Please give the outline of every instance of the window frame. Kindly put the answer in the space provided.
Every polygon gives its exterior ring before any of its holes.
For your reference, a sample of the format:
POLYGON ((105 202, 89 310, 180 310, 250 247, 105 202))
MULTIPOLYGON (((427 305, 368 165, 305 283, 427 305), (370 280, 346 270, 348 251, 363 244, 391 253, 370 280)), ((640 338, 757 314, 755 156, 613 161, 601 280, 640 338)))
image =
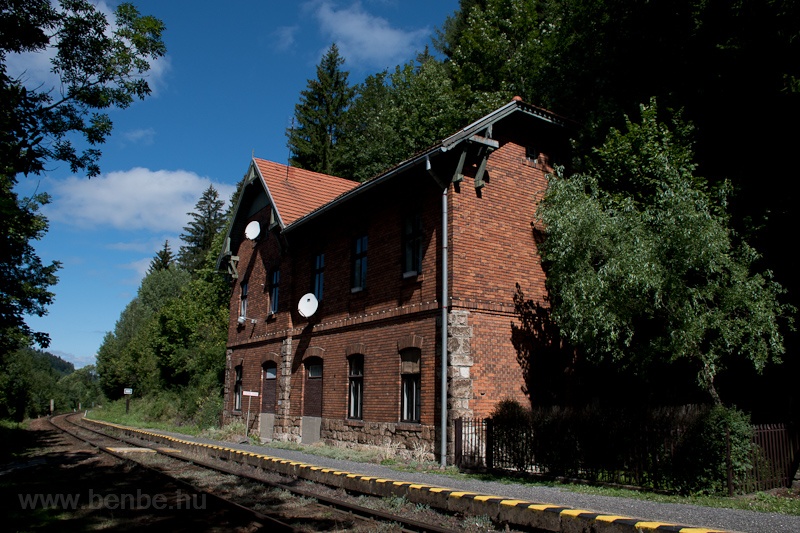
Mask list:
POLYGON ((401 416, 400 421, 406 423, 420 423, 420 419, 421 411, 420 407, 421 399, 421 386, 420 373, 415 374, 401 374, 401 416))
POLYGON ((307 371, 307 379, 321 379, 323 376, 323 364, 320 360, 320 362, 311 362, 306 365, 307 371), (317 368, 319 368, 319 373, 315 375, 315 373, 311 370, 317 368))
POLYGON ((368 235, 365 233, 360 235, 353 240, 351 274, 351 292, 358 292, 366 289, 366 281, 368 265, 368 260, 367 256, 368 250, 368 235))
POLYGON ((272 315, 276 314, 278 310, 280 279, 280 269, 273 269, 270 271, 269 292, 269 313, 272 315))
POLYGON ((234 401, 233 410, 241 412, 242 408, 243 390, 243 365, 237 365, 234 369, 234 401))
POLYGON ((421 422, 421 351, 416 348, 400 351, 400 373, 401 377, 400 384, 400 421, 406 423, 413 423, 417 424, 421 422))
POLYGON ((402 273, 404 278, 416 276, 421 273, 422 261, 422 225, 421 214, 418 209, 408 213, 403 217, 402 230, 402 273))
POLYGON ((248 285, 248 280, 243 280, 240 284, 239 312, 239 317, 247 317, 247 307, 248 285))
POLYGON ((324 280, 325 258, 324 252, 321 252, 315 256, 314 261, 313 268, 312 291, 318 302, 321 302, 324 294, 324 280))
POLYGON ((353 420, 363 420, 364 384, 364 358, 363 354, 353 354, 348 359, 348 401, 347 418, 353 420))

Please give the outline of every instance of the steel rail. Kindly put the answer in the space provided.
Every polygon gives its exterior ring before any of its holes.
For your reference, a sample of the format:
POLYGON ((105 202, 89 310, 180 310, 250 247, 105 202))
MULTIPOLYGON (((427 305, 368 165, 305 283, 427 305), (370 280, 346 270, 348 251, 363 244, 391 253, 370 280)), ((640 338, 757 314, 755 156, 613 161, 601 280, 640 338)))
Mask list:
MULTIPOLYGON (((57 424, 54 420, 63 420, 83 430, 100 435, 104 438, 132 444, 125 439, 120 439, 81 425, 69 419, 70 414, 53 416, 49 421, 55 428, 117 459, 144 469, 148 472, 182 486, 186 489, 202 495, 232 509, 236 512, 242 513, 260 522, 262 528, 268 527, 270 531, 291 532, 297 532, 295 528, 281 521, 235 502, 221 496, 197 487, 187 481, 171 476, 164 472, 141 463, 110 448, 99 444, 81 436, 71 430, 57 424)), ((160 453, 156 448, 152 448, 156 453, 160 453)))
POLYGON ((295 495, 317 500, 320 504, 337 509, 368 520, 383 522, 392 522, 400 525, 403 532, 412 533, 426 532, 431 533, 455 533, 456 530, 418 521, 413 519, 345 502, 288 485, 264 479, 254 475, 229 468, 194 457, 191 458, 167 451, 157 446, 150 446, 142 443, 143 439, 134 440, 120 436, 111 436, 104 432, 91 428, 68 419, 70 415, 66 415, 65 420, 81 429, 134 446, 144 447, 153 450, 157 453, 177 460, 193 464, 222 473, 248 479, 272 488, 286 491, 295 495))

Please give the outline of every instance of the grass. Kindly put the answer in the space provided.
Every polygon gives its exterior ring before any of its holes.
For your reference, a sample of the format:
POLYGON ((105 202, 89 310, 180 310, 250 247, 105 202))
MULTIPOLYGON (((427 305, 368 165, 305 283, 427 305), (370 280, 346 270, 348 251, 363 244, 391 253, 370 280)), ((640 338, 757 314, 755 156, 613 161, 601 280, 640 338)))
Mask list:
POLYGON ((733 497, 710 495, 691 495, 685 496, 660 494, 649 492, 630 490, 608 487, 597 487, 585 485, 568 485, 569 489, 574 492, 616 497, 620 497, 664 503, 678 503, 709 507, 747 510, 761 512, 771 512, 792 515, 800 515, 800 492, 796 489, 779 489, 768 493, 762 492, 746 495, 738 495, 733 497))
POLYGON ((127 411, 125 401, 111 402, 101 407, 88 410, 87 418, 146 429, 156 429, 164 431, 172 431, 194 436, 199 436, 203 429, 193 424, 179 425, 169 420, 155 420, 146 414, 149 406, 141 405, 148 401, 147 399, 133 399, 130 403, 130 409, 127 411))
POLYGON ((343 446, 329 446, 319 443, 311 445, 307 445, 289 442, 272 441, 267 445, 271 448, 293 450, 334 459, 354 461, 354 462, 377 463, 381 463, 381 459, 382 455, 381 450, 364 448, 364 449, 347 448, 343 446))
MULTIPOLYGON (((525 484, 533 486, 557 486, 562 489, 580 493, 666 503, 678 503, 717 508, 739 509, 761 512, 771 512, 792 515, 800 515, 800 492, 796 489, 786 489, 732 497, 709 495, 680 496, 594 485, 561 483, 526 479, 511 475, 469 474, 463 473, 453 466, 442 468, 438 463, 414 460, 408 461, 401 459, 398 448, 389 446, 382 448, 349 448, 342 446, 329 446, 319 443, 312 445, 274 441, 268 444, 270 448, 293 450, 329 458, 361 462, 382 464, 398 471, 433 473, 459 479, 474 479, 511 484, 525 484)), ((137 427, 163 430, 227 441, 244 438, 244 426, 241 422, 220 428, 199 428, 195 426, 178 426, 165 422, 154 422, 134 413, 125 413, 124 403, 117 402, 106 408, 92 410, 89 417, 112 422, 137 427)), ((259 444, 258 439, 251 436, 251 444, 259 444)))

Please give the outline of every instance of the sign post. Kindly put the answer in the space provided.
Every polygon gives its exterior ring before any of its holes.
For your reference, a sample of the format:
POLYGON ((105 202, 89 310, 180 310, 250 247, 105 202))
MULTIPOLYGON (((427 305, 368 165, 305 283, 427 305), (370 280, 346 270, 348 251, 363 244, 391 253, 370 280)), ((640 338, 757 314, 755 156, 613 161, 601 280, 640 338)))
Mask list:
POLYGON ((131 388, 124 388, 124 394, 126 398, 126 414, 128 414, 129 410, 130 401, 130 397, 133 393, 133 389, 131 388))
POLYGON ((251 401, 252 397, 258 397, 259 393, 255 391, 243 391, 243 395, 248 397, 248 406, 246 422, 246 426, 245 437, 249 436, 248 435, 249 429, 249 421, 251 401))

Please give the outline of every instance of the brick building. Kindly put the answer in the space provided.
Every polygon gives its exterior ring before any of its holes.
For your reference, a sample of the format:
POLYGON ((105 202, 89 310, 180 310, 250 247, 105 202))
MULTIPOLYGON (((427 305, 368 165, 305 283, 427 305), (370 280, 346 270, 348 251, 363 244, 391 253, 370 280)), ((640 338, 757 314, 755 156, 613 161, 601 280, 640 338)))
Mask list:
POLYGON ((516 283, 534 300, 545 295, 544 278, 532 229, 537 202, 544 190, 551 160, 567 149, 565 123, 560 117, 515 99, 461 131, 363 184, 253 158, 219 267, 229 270, 233 283, 226 368, 224 419, 249 416, 250 430, 265 439, 392 446, 441 456, 442 445, 452 455, 452 421, 459 417, 486 417, 503 397, 526 401, 523 378, 510 337, 516 283))

